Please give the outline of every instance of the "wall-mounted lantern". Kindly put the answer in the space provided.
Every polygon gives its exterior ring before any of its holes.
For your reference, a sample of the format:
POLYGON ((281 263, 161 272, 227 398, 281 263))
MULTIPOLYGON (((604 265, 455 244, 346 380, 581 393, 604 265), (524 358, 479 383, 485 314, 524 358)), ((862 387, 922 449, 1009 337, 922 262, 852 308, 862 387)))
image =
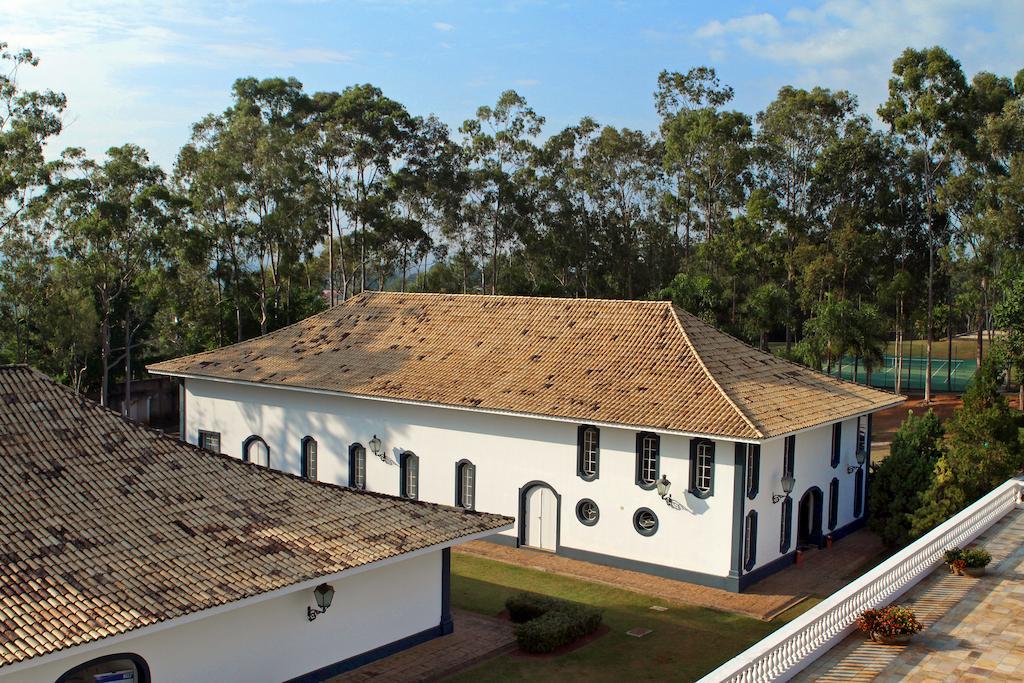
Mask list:
POLYGON ((672 506, 673 500, 670 492, 671 486, 671 482, 664 473, 656 483, 657 493, 668 505, 672 506))
POLYGON ((379 458, 382 462, 386 462, 386 455, 383 449, 382 443, 379 437, 375 433, 369 441, 369 445, 372 453, 379 458))
POLYGON ((317 586, 314 590, 314 596, 318 609, 307 606, 307 617, 309 621, 313 621, 321 614, 325 613, 332 603, 335 591, 331 585, 325 583, 317 586))
POLYGON ((848 474, 852 473, 861 468, 865 464, 867 457, 867 452, 861 449, 858 449, 855 454, 857 465, 848 465, 847 470, 848 474))
POLYGON ((773 504, 777 504, 779 501, 789 497, 795 486, 795 478, 790 474, 784 474, 781 479, 781 484, 783 492, 782 494, 773 493, 772 498, 773 504))

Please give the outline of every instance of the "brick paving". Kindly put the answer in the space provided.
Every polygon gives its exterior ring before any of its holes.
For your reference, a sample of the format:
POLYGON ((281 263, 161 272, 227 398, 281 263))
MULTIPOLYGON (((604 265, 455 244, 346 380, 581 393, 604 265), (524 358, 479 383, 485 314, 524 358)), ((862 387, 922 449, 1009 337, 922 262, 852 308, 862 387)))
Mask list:
POLYGON ((454 630, 452 634, 440 637, 330 679, 326 683, 364 683, 368 681, 383 683, 417 683, 438 680, 490 658, 516 648, 510 622, 453 608, 454 630))
POLYGON ((859 632, 848 637, 797 677, 799 681, 898 681, 924 682, 939 681, 1024 680, 1024 510, 1015 510, 988 530, 977 542, 992 553, 993 561, 984 577, 977 579, 950 575, 944 566, 940 567, 899 601, 912 607, 926 628, 906 646, 886 646, 873 643, 859 632))
POLYGON ((769 620, 809 596, 827 596, 853 578, 850 573, 881 553, 882 547, 878 537, 866 530, 860 530, 837 542, 831 549, 810 551, 804 561, 778 572, 750 587, 742 594, 637 572, 594 564, 526 548, 516 548, 483 541, 476 541, 456 546, 455 552, 476 555, 499 561, 615 587, 647 595, 656 595, 661 600, 680 605, 694 605, 738 613, 764 620, 769 620))

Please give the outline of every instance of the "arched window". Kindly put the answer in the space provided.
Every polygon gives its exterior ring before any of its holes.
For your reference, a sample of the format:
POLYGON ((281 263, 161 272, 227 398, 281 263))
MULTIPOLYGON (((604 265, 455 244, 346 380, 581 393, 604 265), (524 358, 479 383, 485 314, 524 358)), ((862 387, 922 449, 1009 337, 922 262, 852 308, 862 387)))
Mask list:
POLYGON ((760 465, 760 445, 754 444, 737 444, 737 450, 744 459, 745 467, 745 491, 748 499, 754 499, 757 495, 759 491, 760 465))
POLYGON ((660 443, 660 437, 655 434, 643 432, 637 434, 636 443, 636 484, 647 491, 654 488, 659 477, 660 443))
POLYGON ((755 511, 750 511, 746 517, 744 527, 743 548, 744 568, 748 570, 752 569, 756 561, 757 531, 757 521, 758 513, 755 511))
POLYGON ((715 447, 714 442, 704 439, 690 439, 690 491, 699 498, 709 498, 713 493, 713 480, 715 447))
POLYGON ((352 443, 349 448, 349 486, 357 489, 366 490, 366 448, 359 443, 352 443))
POLYGON ((264 440, 260 436, 252 435, 243 443, 243 461, 248 462, 264 467, 269 467, 269 448, 264 440))
POLYGON ((587 481, 592 481, 598 478, 599 470, 599 451, 600 433, 598 427, 583 425, 578 428, 578 476, 587 481))
POLYGON ((301 441, 301 455, 300 472, 302 477, 313 480, 317 479, 317 441, 311 437, 307 436, 301 441))
POLYGON ((634 528, 640 535, 647 536, 653 536, 657 531, 659 522, 655 513, 648 508, 640 508, 634 513, 633 520, 634 528))
POLYGON ((793 503, 791 498, 788 496, 782 501, 781 512, 782 516, 781 520, 780 539, 780 553, 784 554, 788 552, 790 547, 792 534, 792 513, 793 503))
POLYGON ((841 458, 842 422, 838 422, 833 425, 832 432, 831 467, 835 468, 839 465, 841 458))
POLYGON ((837 524, 838 516, 839 481, 837 478, 832 478, 829 488, 829 502, 828 525, 828 530, 834 530, 837 524))
POLYGON ((863 511, 864 483, 864 468, 860 467, 855 474, 854 510, 854 517, 859 518, 863 511))
POLYGON ((68 671, 57 679, 57 683, 94 683, 98 681, 131 681, 131 683, 151 683, 151 678, 149 668, 145 660, 135 654, 125 653, 100 657, 81 664, 68 671))
POLYGON ((419 458, 412 451, 406 451, 401 455, 400 472, 400 495, 414 500, 418 499, 419 467, 419 458))
POLYGON ((468 509, 475 509, 475 496, 476 476, 475 467, 469 460, 463 460, 456 464, 456 492, 455 501, 456 505, 468 509))

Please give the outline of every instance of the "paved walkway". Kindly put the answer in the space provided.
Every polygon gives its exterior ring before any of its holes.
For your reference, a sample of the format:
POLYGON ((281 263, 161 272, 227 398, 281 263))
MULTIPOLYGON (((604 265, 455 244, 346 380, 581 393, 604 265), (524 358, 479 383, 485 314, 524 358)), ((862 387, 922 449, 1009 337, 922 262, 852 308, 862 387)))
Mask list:
POLYGON ((661 599, 675 604, 699 606, 734 612, 765 620, 769 620, 811 595, 823 597, 832 593, 857 575, 864 562, 879 556, 882 546, 876 535, 862 529, 846 537, 827 550, 815 550, 807 553, 805 561, 787 568, 750 587, 742 594, 637 572, 594 564, 526 548, 516 548, 483 541, 475 541, 455 547, 456 552, 476 555, 499 561, 603 584, 648 595, 656 595, 661 599))
POLYGON ((991 680, 1024 681, 1024 509, 1010 513, 976 541, 992 553, 993 559, 986 576, 979 579, 953 576, 942 565, 898 602, 912 607, 925 628, 908 646, 886 646, 873 643, 860 632, 851 635, 803 672, 796 681, 909 681, 914 682, 991 680))
POLYGON ((407 683, 437 681, 482 661, 515 648, 512 623, 462 610, 453 609, 454 633, 427 642, 330 679, 326 683, 363 683, 369 681, 384 683, 407 683))

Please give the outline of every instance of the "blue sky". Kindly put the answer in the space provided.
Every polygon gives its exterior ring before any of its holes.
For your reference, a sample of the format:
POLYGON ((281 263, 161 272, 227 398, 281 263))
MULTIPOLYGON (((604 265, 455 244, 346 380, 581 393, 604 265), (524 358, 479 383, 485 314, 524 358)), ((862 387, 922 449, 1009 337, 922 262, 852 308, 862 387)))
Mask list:
POLYGON ((149 149, 153 159, 169 169, 194 120, 228 106, 231 83, 239 76, 296 76, 310 90, 340 90, 353 83, 373 82, 416 114, 435 113, 454 129, 481 104, 492 103, 503 89, 516 88, 548 122, 548 133, 590 114, 602 123, 648 129, 656 125, 651 95, 660 69, 683 70, 702 64, 713 66, 736 91, 735 107, 753 114, 768 103, 781 85, 823 86, 854 91, 869 114, 885 96, 891 60, 906 46, 943 45, 960 59, 968 76, 982 69, 1011 75, 1024 66, 1024 0, 835 0, 791 3, 741 0, 706 2, 617 1, 607 2, 352 0, 345 2, 298 0, 290 2, 165 2, 4 0, 0 7, 0 38, 14 48, 31 47, 43 63, 22 78, 24 85, 64 91, 70 99, 65 132, 50 151, 77 144, 98 157, 109 146, 131 141, 149 149))

